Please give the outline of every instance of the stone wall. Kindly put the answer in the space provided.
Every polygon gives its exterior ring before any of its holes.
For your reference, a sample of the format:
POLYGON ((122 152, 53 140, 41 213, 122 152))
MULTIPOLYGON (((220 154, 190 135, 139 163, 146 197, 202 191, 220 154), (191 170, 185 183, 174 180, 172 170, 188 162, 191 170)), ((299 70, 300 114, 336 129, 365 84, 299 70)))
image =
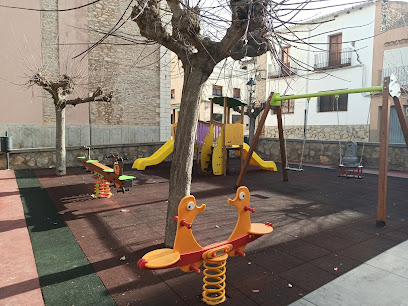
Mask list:
MULTIPOLYGON (((102 85, 107 89, 114 89, 114 97, 111 103, 91 103, 91 124, 102 125, 124 125, 147 126, 159 126, 160 122, 160 46, 156 44, 136 44, 123 45, 130 42, 110 35, 103 44, 98 46, 89 54, 90 90, 102 85)), ((128 3, 120 0, 103 0, 88 8, 88 19, 89 27, 98 31, 90 31, 89 36, 90 43, 95 43, 113 28, 125 10, 128 3)), ((137 24, 129 21, 125 23, 116 34, 124 33, 133 40, 142 42, 147 40, 140 35, 137 24)), ((125 19, 132 10, 128 9, 125 19)), ((170 110, 168 122, 170 126, 170 110)), ((168 102, 170 108, 170 93, 168 102)))
MULTIPOLYGON (((359 125, 339 126, 335 125, 329 126, 328 125, 316 126, 308 125, 306 129, 306 138, 316 140, 327 140, 358 141, 368 141, 369 137, 369 128, 365 125, 359 125)), ((296 139, 303 138, 304 126, 284 126, 284 134, 285 138, 290 139, 296 139)), ((265 126, 265 137, 278 138, 278 130, 277 126, 265 126)))
MULTIPOLYGON (((127 144, 140 143, 159 142, 159 126, 143 126, 121 125, 117 126, 111 125, 66 125, 66 146, 98 145, 127 144)), ((47 148, 55 146, 56 132, 55 124, 0 124, 0 131, 8 131, 8 135, 13 137, 13 149, 40 148, 47 148)), ((2 132, 1 136, 5 135, 2 132)))
MULTIPOLYGON (((316 163, 326 165, 338 166, 340 157, 340 148, 344 157, 345 142, 342 142, 340 147, 338 142, 334 141, 329 141, 307 140, 305 143, 303 161, 307 163, 316 163)), ((404 145, 389 145, 389 159, 388 170, 408 171, 408 148, 404 145)), ((379 158, 379 143, 366 143, 358 142, 358 158, 363 154, 362 165, 368 168, 378 168, 379 158)), ((280 160, 279 140, 275 138, 260 138, 257 146, 256 151, 262 158, 269 160, 280 160)), ((286 141, 286 147, 288 160, 297 163, 301 160, 303 143, 302 139, 290 139, 286 141)))
MULTIPOLYGON (((41 12, 41 46, 42 64, 44 68, 46 68, 47 73, 50 73, 53 78, 59 76, 59 41, 58 12, 41 12)), ((43 90, 43 123, 50 123, 55 122, 55 109, 53 101, 50 95, 43 90)), ((41 9, 50 10, 58 10, 58 0, 41 0, 41 9)))
MULTIPOLYGON (((117 154, 122 157, 127 157, 126 164, 132 164, 138 158, 150 156, 164 144, 162 143, 152 143, 148 144, 142 144, 99 146, 92 146, 91 155, 91 159, 96 159, 107 165, 111 163, 111 159, 105 159, 103 158, 111 154, 117 154)), ((13 150, 10 154, 10 169, 45 168, 55 168, 55 148, 43 148, 41 149, 25 149, 13 150)), ((80 166, 80 162, 77 159, 78 156, 84 156, 86 154, 82 147, 75 146, 73 147, 67 147, 67 167, 76 167, 80 166)), ((6 163, 6 156, 4 153, 0 153, 0 169, 2 170, 7 168, 6 163)), ((171 160, 171 154, 166 160, 171 160)))

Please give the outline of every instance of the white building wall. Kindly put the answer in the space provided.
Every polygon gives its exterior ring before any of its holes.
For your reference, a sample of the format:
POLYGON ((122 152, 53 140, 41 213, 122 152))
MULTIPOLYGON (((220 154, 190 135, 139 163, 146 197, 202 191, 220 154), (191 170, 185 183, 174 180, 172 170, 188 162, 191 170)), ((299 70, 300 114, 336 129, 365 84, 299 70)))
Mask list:
MULTIPOLYGON (((223 62, 216 66, 213 72, 205 84, 202 92, 201 115, 200 120, 209 121, 211 112, 209 99, 213 97, 213 85, 222 86, 222 92, 223 96, 233 97, 233 88, 240 88, 241 97, 240 100, 248 104, 248 92, 246 84, 251 77, 255 79, 255 68, 253 64, 248 65, 246 69, 242 69, 240 62, 229 59, 225 65, 223 62)), ((218 105, 214 105, 214 114, 223 114, 223 107, 218 105)), ((245 115, 244 122, 246 126, 249 122, 248 118, 245 115)), ((231 119, 233 115, 241 115, 237 112, 231 111, 231 119)))
MULTIPOLYGON (((367 87, 371 84, 373 49, 374 21, 375 13, 375 3, 361 7, 328 16, 325 20, 335 19, 319 26, 313 25, 302 25, 291 28, 299 38, 304 38, 306 43, 313 43, 313 47, 306 44, 292 44, 291 51, 291 56, 299 62, 291 60, 291 67, 298 68, 298 74, 291 77, 268 79, 265 96, 267 96, 271 91, 278 92, 282 95, 287 95, 309 93, 341 89, 367 87), (329 50, 329 36, 342 33, 342 50, 352 48, 351 66, 314 72, 306 72, 308 68, 313 70, 315 62, 315 55, 329 50)), ((339 125, 366 125, 370 102, 370 94, 350 94, 348 98, 348 110, 344 112, 339 112, 339 125)), ((337 112, 318 112, 317 98, 311 98, 309 108, 308 125, 337 125, 337 112)), ((295 101, 295 114, 284 114, 285 125, 298 126, 304 126, 304 111, 306 107, 306 99, 295 101)), ((266 122, 266 126, 277 126, 276 116, 269 115, 266 122)), ((273 65, 274 61, 269 54, 268 58, 269 70, 278 70, 277 66, 273 65)), ((288 38, 297 39, 293 35, 288 38)))

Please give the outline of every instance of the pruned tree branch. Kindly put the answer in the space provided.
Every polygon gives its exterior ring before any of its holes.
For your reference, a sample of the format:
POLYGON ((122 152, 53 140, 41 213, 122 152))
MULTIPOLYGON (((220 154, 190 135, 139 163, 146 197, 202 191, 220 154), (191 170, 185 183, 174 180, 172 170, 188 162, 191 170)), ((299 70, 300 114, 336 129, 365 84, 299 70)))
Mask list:
POLYGON ((147 38, 155 41, 181 56, 185 53, 189 51, 189 46, 185 45, 183 42, 179 41, 170 35, 162 24, 160 12, 160 0, 142 0, 144 1, 139 1, 137 5, 133 7, 131 19, 136 22, 139 28, 141 35, 147 38))
POLYGON ((94 92, 91 97, 83 98, 78 98, 65 101, 67 105, 71 105, 75 106, 79 104, 91 102, 111 102, 113 96, 112 92, 108 93, 109 94, 104 95, 102 90, 99 86, 94 92))

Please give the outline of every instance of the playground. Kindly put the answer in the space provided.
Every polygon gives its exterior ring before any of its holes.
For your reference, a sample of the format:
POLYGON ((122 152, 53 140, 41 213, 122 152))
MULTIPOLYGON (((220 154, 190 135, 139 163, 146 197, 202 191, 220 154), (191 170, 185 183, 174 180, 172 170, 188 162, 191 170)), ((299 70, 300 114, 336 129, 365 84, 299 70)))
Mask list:
MULTIPOLYGON (((14 172, 1 170, 2 199, 14 204, 1 217, 1 253, 7 260, 3 262, 0 298, 15 304, 41 305, 42 301, 50 305, 178 305, 202 305, 202 274, 185 273, 177 268, 151 271, 139 269, 137 263, 146 253, 163 247, 170 167, 170 163, 164 162, 159 165, 148 167, 141 173, 125 165, 125 174, 136 177, 130 190, 107 198, 91 199, 94 192, 94 177, 80 168, 70 168, 65 177, 55 177, 53 170, 21 170, 14 172), (15 235, 25 229, 27 223, 31 240, 22 243, 24 237, 15 235), (32 246, 35 260, 27 258, 32 246), (31 274, 27 269, 28 261, 34 265, 31 274), (18 238, 20 247, 13 245, 18 238)), ((243 183, 249 188, 251 196, 250 206, 256 210, 251 216, 252 222, 273 224, 273 232, 247 245, 245 252, 247 257, 229 257, 226 266, 226 305, 286 305, 298 300, 356 268, 367 266, 365 262, 406 240, 408 236, 408 209, 406 205, 408 175, 400 172, 400 178, 389 172, 387 206, 387 227, 375 228, 376 219, 378 176, 366 169, 363 180, 347 179, 338 176, 338 169, 319 168, 305 165, 303 172, 291 172, 289 181, 283 182, 280 172, 263 171, 256 167, 249 166, 243 183)), ((235 199, 236 193, 232 188, 240 172, 240 159, 232 159, 227 177, 201 173, 199 164, 194 166, 191 192, 199 206, 206 203, 206 211, 197 215, 191 229, 197 242, 204 246, 225 240, 232 232, 237 221, 236 209, 228 204, 228 199, 235 199)), ((395 304, 402 299, 396 292, 400 292, 406 278, 406 267, 402 266, 392 276, 405 275, 393 282, 393 295, 385 295, 388 303, 395 304)), ((327 293, 330 298, 346 301, 351 292, 360 290, 357 284, 349 281, 350 291, 333 289, 327 293)), ((379 277, 361 282, 364 290, 371 287, 379 277)), ((374 267, 385 278, 387 268, 384 264, 381 269, 374 267)))

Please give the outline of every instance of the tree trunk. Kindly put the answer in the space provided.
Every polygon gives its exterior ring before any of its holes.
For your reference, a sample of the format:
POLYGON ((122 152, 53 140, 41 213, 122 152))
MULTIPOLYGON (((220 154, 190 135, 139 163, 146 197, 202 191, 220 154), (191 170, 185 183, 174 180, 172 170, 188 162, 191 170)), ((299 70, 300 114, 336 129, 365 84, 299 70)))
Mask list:
POLYGON ((203 86, 209 75, 196 68, 189 65, 183 65, 184 69, 184 80, 179 119, 175 139, 174 149, 171 168, 169 188, 169 196, 167 214, 167 218, 165 234, 165 242, 166 247, 173 247, 176 230, 176 223, 173 219, 178 213, 178 206, 181 199, 190 194, 191 178, 193 162, 194 143, 199 113, 199 109, 201 98, 201 93, 203 86))
POLYGON ((249 117, 249 135, 248 140, 250 146, 254 137, 255 131, 255 120, 257 118, 251 115, 249 117))
POLYGON ((65 107, 61 108, 57 105, 55 106, 56 116, 56 176, 62 176, 66 174, 66 159, 65 136, 65 107))

